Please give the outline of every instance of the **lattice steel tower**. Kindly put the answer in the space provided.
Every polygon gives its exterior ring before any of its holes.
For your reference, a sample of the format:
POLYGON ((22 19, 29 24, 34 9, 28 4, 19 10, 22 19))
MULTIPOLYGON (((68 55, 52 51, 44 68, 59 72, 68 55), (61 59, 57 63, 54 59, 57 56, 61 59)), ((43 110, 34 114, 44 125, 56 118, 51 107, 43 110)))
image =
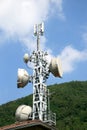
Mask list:
POLYGON ((33 76, 33 120, 36 119, 40 119, 42 121, 48 120, 47 119, 46 115, 48 107, 47 102, 48 102, 47 98, 48 99, 47 95, 48 95, 47 87, 45 83, 46 83, 46 79, 48 78, 49 74, 49 70, 48 63, 46 61, 46 57, 47 53, 40 50, 40 35, 43 35, 44 29, 44 27, 43 22, 42 24, 36 25, 34 27, 34 35, 37 36, 37 51, 32 53, 32 62, 34 63, 33 76))
POLYGON ((46 80, 49 76, 50 72, 56 77, 62 77, 62 71, 60 62, 59 58, 52 58, 50 62, 51 63, 48 63, 47 58, 48 53, 41 50, 40 49, 40 36, 42 36, 44 32, 44 24, 42 23, 37 25, 35 25, 34 28, 34 35, 37 36, 37 50, 33 51, 31 55, 30 56, 26 53, 24 56, 24 62, 27 63, 28 63, 28 61, 33 63, 33 74, 34 75, 30 76, 25 69, 18 69, 18 79, 17 84, 18 88, 22 88, 29 82, 31 82, 33 85, 33 103, 32 120, 33 120, 37 119, 42 121, 45 122, 49 123, 53 125, 56 125, 56 114, 51 112, 50 110, 49 95, 49 90, 47 89, 46 80))

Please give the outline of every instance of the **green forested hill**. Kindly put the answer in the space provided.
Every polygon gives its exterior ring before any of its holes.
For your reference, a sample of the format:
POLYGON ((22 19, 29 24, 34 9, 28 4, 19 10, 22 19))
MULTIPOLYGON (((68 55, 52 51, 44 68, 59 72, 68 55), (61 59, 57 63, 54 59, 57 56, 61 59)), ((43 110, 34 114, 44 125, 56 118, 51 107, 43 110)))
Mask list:
MULTIPOLYGON (((53 93, 50 97, 51 106, 51 110, 56 113, 57 117, 57 125, 56 127, 60 129, 58 130, 87 130, 87 81, 72 81, 72 82, 60 84, 54 84, 56 85, 49 86, 50 92, 53 93)), ((0 106, 0 126, 2 126, 10 124, 15 122, 15 112, 18 106, 22 104, 26 104, 32 106, 32 95, 31 95, 24 98, 19 99, 8 103, 0 106)))

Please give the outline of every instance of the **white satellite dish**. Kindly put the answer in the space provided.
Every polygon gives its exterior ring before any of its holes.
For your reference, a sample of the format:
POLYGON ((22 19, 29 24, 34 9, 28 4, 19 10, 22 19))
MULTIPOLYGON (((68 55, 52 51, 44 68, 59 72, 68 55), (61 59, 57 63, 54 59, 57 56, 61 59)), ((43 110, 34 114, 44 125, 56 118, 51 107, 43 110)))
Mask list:
POLYGON ((15 113, 15 117, 17 121, 24 121, 29 119, 29 116, 31 116, 32 110, 33 109, 29 106, 25 105, 20 105, 17 109, 15 113))
POLYGON ((29 61, 29 57, 28 53, 25 53, 23 58, 25 63, 27 63, 29 61))
POLYGON ((26 84, 27 86, 28 81, 29 83, 29 77, 30 79, 28 72, 24 69, 20 69, 19 67, 18 71, 18 75, 17 86, 19 88, 23 88, 26 84))
POLYGON ((52 58, 49 66, 49 69, 54 76, 56 77, 60 77, 61 78, 63 73, 62 68, 61 60, 58 58, 52 58))

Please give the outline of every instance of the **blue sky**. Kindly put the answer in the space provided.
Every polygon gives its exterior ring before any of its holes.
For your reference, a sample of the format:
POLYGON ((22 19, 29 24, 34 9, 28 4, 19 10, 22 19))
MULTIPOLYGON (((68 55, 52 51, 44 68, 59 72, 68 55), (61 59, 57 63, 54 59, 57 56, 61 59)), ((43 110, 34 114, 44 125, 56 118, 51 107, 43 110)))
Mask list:
POLYGON ((18 68, 22 68, 26 69, 30 74, 31 72, 32 71, 28 69, 23 61, 23 57, 25 53, 27 53, 31 54, 32 51, 36 49, 36 37, 33 36, 33 25, 36 23, 41 23, 43 20, 45 25, 45 30, 44 35, 41 39, 41 48, 44 50, 49 52, 49 55, 57 57, 58 56, 60 56, 64 73, 62 79, 56 78, 51 74, 50 75, 47 84, 52 84, 66 82, 74 80, 79 80, 83 81, 87 80, 87 69, 86 71, 87 65, 87 1, 85 0, 36 0, 0 0, 0 104, 3 104, 10 101, 29 95, 32 91, 32 84, 28 84, 25 88, 21 89, 17 89, 17 72, 18 68))

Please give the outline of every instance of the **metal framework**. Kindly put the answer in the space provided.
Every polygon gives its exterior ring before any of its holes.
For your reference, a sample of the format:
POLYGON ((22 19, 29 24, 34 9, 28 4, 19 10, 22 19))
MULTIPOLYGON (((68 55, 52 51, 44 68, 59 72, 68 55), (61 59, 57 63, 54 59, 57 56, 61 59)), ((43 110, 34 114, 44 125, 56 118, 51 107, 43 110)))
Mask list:
POLYGON ((47 87, 45 83, 46 82, 46 78, 47 78, 49 74, 47 65, 44 60, 44 58, 45 54, 43 52, 39 51, 38 50, 35 54, 35 60, 34 58, 35 63, 33 73, 33 78, 34 76, 33 81, 33 119, 40 119, 41 121, 46 120, 44 116, 45 116, 44 113, 45 112, 47 111, 47 87))
POLYGON ((28 54, 25 54, 24 58, 24 62, 27 63, 28 63, 28 61, 33 63, 34 67, 33 68, 33 75, 31 76, 29 76, 27 72, 23 69, 19 69, 18 74, 18 79, 17 84, 18 88, 23 87, 29 82, 33 83, 33 108, 32 117, 29 117, 29 119, 32 118, 32 120, 38 119, 38 120, 49 123, 53 125, 56 125, 56 117, 55 113, 53 113, 50 111, 49 94, 50 96, 49 91, 47 88, 46 81, 49 76, 50 71, 49 70, 49 65, 46 59, 47 54, 48 56, 47 52, 45 52, 41 50, 40 49, 40 36, 42 36, 44 31, 44 24, 42 23, 43 24, 35 25, 34 28, 34 35, 37 36, 37 50, 32 52, 32 53, 29 57, 28 54))
POLYGON ((32 118, 33 120, 38 119, 44 122, 46 122, 51 123, 55 125, 56 123, 56 115, 54 113, 50 112, 49 99, 49 90, 47 89, 46 80, 48 78, 50 71, 49 73, 49 68, 48 64, 46 60, 46 56, 48 55, 47 52, 44 52, 40 50, 40 35, 43 35, 44 30, 43 23, 42 24, 36 25, 34 27, 34 35, 37 36, 37 51, 33 51, 33 52, 30 59, 32 60, 30 61, 34 63, 33 74, 33 80, 32 78, 33 86, 33 113, 32 118))

